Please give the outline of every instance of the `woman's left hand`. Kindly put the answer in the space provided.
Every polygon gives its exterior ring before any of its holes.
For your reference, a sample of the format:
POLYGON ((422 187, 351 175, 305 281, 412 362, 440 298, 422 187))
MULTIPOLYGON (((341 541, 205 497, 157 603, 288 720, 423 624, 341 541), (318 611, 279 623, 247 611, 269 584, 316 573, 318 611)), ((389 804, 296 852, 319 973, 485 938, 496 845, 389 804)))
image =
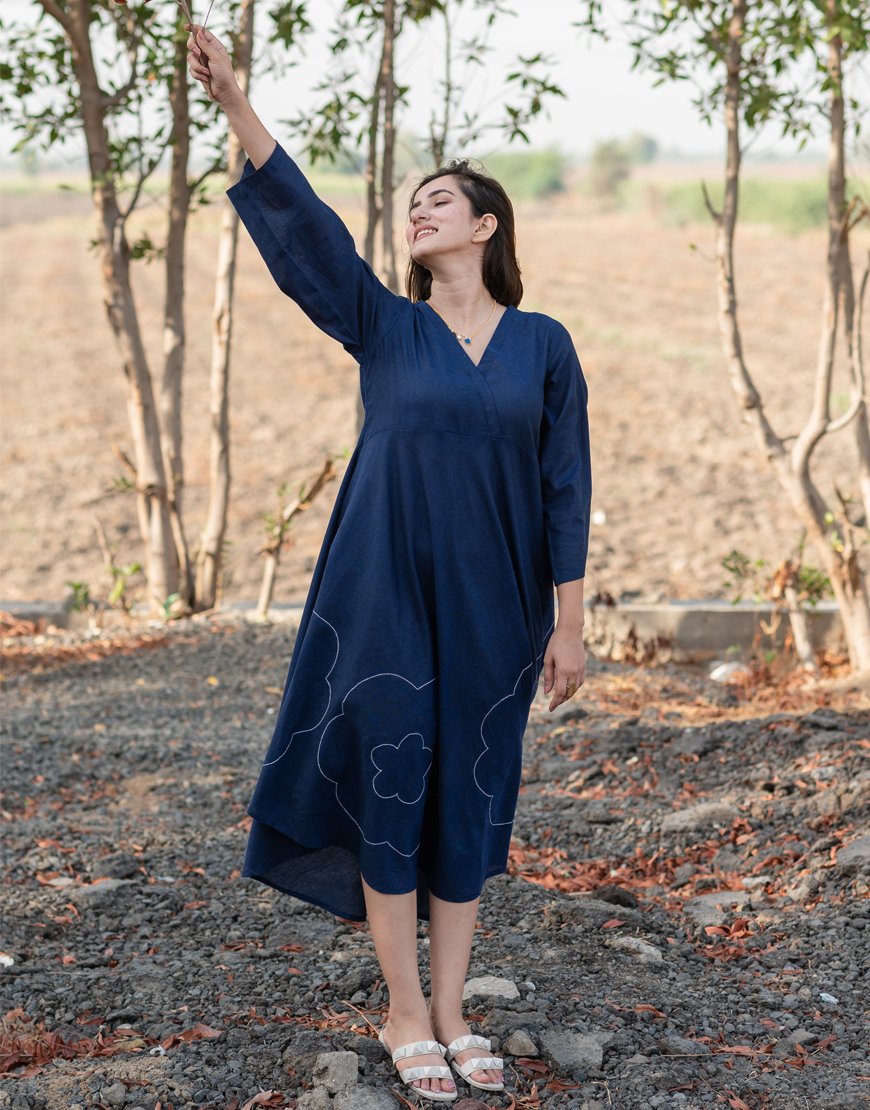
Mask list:
POLYGON ((586 667, 582 628, 576 632, 557 625, 550 637, 544 658, 544 694, 553 693, 548 710, 553 711, 558 705, 569 699, 584 682, 586 667))

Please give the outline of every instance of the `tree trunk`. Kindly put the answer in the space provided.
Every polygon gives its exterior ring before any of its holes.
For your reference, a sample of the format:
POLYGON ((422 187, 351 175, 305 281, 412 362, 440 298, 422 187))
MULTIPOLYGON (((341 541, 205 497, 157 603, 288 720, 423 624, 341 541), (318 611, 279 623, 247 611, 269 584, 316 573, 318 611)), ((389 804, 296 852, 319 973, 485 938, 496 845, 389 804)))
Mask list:
POLYGON ((169 216, 166 251, 163 343, 164 365, 158 392, 162 449, 167 485, 167 500, 180 573, 178 589, 182 603, 172 608, 176 615, 191 611, 194 602, 191 564, 183 526, 182 499, 184 482, 182 416, 182 392, 185 355, 185 284, 186 238, 190 206, 190 188, 187 175, 190 149, 190 127, 186 37, 183 16, 177 22, 173 73, 169 99, 172 116, 169 216))
MULTIPOLYGON (((231 480, 229 420, 229 390, 234 291, 239 223, 239 217, 227 196, 222 201, 223 208, 219 243, 213 315, 212 354, 210 381, 210 490, 207 520, 202 534, 197 569, 197 609, 212 609, 217 604, 231 480)), ((247 95, 250 85, 254 27, 255 0, 242 0, 239 17, 239 25, 234 44, 234 67, 241 90, 247 95)), ((233 129, 228 130, 228 187, 239 180, 247 156, 233 129)))
POLYGON ((394 190, 395 116, 396 85, 395 76, 396 0, 384 0, 383 16, 384 22, 384 37, 382 75, 382 85, 384 101, 383 148, 381 167, 381 193, 382 215, 381 219, 383 266, 387 286, 394 292, 398 292, 398 282, 395 253, 393 203, 394 190))
MULTIPOLYGON (((384 33, 381 58, 374 84, 370 104, 365 176, 366 182, 366 228, 363 249, 363 257, 368 264, 374 268, 375 264, 375 244, 377 228, 381 217, 381 204, 379 194, 378 147, 380 132, 380 119, 381 99, 383 91, 384 55, 386 48, 386 33, 384 33)), ((361 432, 365 417, 361 390, 357 395, 356 410, 356 426, 357 436, 361 432)))
MULTIPOLYGON (((858 555, 847 534, 840 543, 834 543, 834 516, 811 477, 810 461, 813 448, 830 429, 830 393, 844 262, 842 243, 844 232, 844 105, 840 82, 842 43, 838 35, 832 38, 829 49, 829 73, 836 78, 830 93, 829 218, 828 287, 826 291, 824 325, 817 369, 813 412, 789 452, 766 418, 761 399, 746 366, 739 324, 733 261, 733 249, 739 194, 740 162, 739 128, 742 63, 741 44, 744 36, 747 0, 735 0, 732 9, 726 65, 725 119, 727 136, 724 204, 720 214, 706 200, 717 227, 716 255, 720 329, 730 377, 744 416, 811 539, 815 542, 839 606, 851 664, 858 671, 870 670, 870 610, 865 579, 858 562, 858 555)), ((829 25, 836 21, 837 0, 827 0, 829 25)))
POLYGON ((145 549, 149 608, 156 614, 163 612, 164 602, 177 587, 178 567, 171 531, 159 428, 150 373, 142 340, 129 274, 129 247, 113 181, 105 117, 106 107, 97 77, 90 39, 90 13, 88 0, 70 0, 63 25, 69 36, 74 70, 81 94, 81 109, 87 148, 92 199, 96 216, 96 247, 101 266, 105 309, 122 359, 127 385, 127 405, 135 456, 137 509, 145 549))

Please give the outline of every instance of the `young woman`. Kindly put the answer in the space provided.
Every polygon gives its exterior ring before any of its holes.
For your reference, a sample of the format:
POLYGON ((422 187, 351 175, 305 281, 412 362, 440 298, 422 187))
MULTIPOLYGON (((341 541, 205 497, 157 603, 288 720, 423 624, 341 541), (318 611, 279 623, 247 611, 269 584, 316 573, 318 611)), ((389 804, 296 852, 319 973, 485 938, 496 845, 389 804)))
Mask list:
POLYGON ((498 183, 459 161, 426 176, 411 195, 406 232, 409 260, 406 298, 388 291, 358 254, 348 231, 262 124, 238 87, 225 48, 211 33, 191 29, 189 69, 224 110, 249 157, 243 175, 228 193, 280 288, 359 362, 365 421, 336 498, 299 626, 276 725, 248 813, 253 817, 243 874, 353 921, 368 921, 389 994, 389 1016, 379 1035, 405 1083, 429 1100, 452 1101, 458 1096, 450 1067, 476 1089, 503 1090, 502 1060, 463 1020, 461 1002, 481 892, 486 878, 505 872, 522 767, 522 740, 541 671, 552 711, 584 682, 583 600, 591 485, 586 383, 568 331, 547 315, 518 311, 522 292, 511 203, 498 183), (431 989, 428 1007, 419 981, 417 919, 429 920, 431 989), (554 626, 554 583, 558 593, 558 623, 554 626))

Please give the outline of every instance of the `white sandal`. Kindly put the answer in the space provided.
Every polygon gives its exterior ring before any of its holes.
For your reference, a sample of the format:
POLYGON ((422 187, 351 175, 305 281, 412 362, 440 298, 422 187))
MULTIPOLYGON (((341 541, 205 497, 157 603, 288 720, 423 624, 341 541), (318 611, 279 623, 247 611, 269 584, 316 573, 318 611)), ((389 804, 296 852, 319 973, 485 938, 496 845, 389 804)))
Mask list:
MULTIPOLYGON (((459 1096, 455 1089, 451 1091, 426 1089, 412 1085, 412 1079, 428 1078, 452 1079, 451 1067, 443 1065, 427 1065, 423 1066, 413 1066, 402 1071, 397 1067, 397 1072, 403 1083, 419 1096, 434 1101, 453 1101, 459 1096)), ((383 1031, 379 1031, 378 1039, 384 1048, 391 1056, 393 1063, 405 1058, 430 1053, 438 1053, 444 1055, 446 1051, 445 1047, 436 1041, 428 1040, 408 1043, 391 1052, 383 1037, 383 1031)))
POLYGON ((486 1056, 472 1057, 461 1063, 452 1059, 457 1053, 472 1047, 479 1047, 491 1052, 491 1041, 479 1035, 471 1033, 458 1037, 449 1044, 444 1051, 446 1058, 466 1083, 478 1089, 490 1091, 499 1091, 504 1089, 504 1082, 498 1083, 485 1083, 469 1078, 471 1072, 479 1070, 494 1069, 503 1070, 503 1059, 495 1056, 486 1056))

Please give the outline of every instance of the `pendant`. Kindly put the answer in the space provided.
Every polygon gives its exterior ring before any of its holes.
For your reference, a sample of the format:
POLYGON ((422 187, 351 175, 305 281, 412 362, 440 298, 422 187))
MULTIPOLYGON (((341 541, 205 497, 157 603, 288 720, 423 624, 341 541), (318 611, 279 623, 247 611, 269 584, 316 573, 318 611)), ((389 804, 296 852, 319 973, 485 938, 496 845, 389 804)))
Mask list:
POLYGON ((471 339, 470 337, 466 337, 465 336, 464 341, 467 345, 470 345, 471 341, 471 339))

